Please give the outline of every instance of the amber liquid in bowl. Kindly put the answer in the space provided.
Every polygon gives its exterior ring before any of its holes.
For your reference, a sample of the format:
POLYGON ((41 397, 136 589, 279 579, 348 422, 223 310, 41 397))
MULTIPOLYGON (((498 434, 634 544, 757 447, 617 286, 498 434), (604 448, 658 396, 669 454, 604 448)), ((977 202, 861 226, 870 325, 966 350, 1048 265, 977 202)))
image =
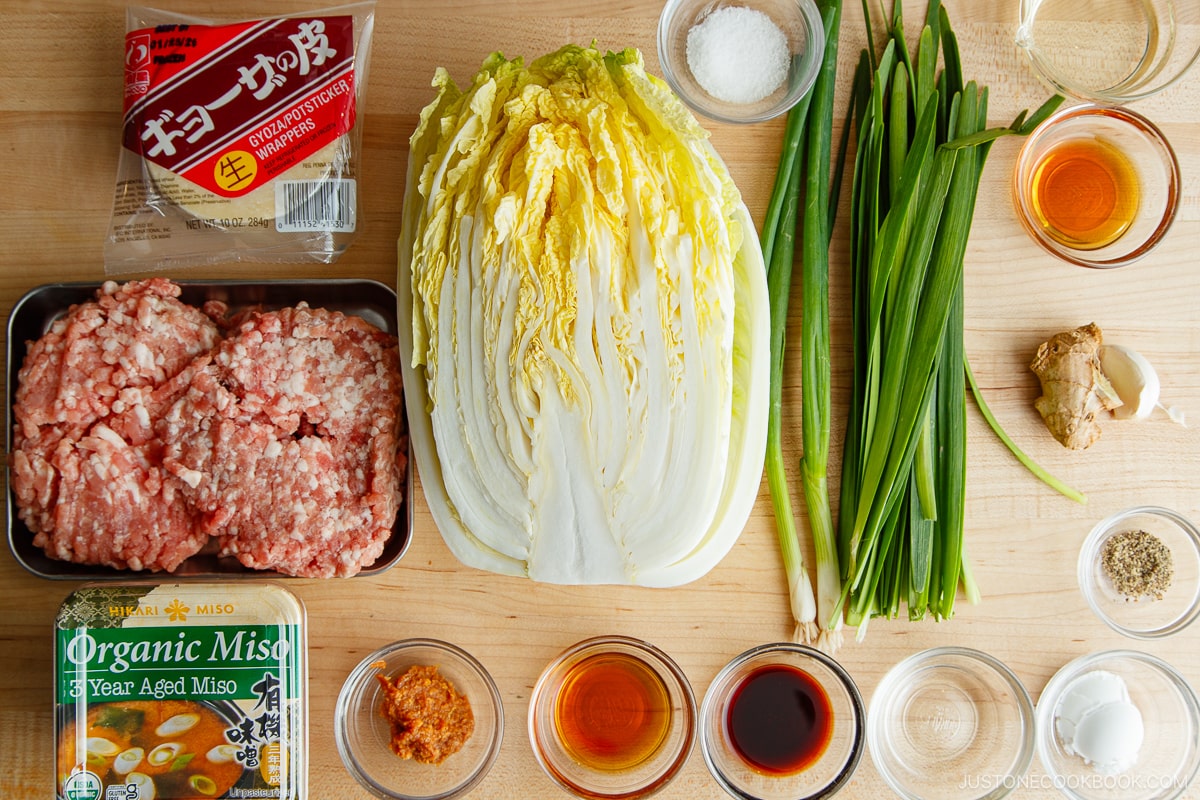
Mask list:
POLYGON ((618 771, 632 768, 652 757, 666 740, 671 724, 671 703, 667 690, 659 676, 640 660, 621 653, 594 655, 577 663, 564 678, 555 709, 555 723, 562 745, 576 761, 592 769, 607 771, 618 771))
POLYGON ((1130 159, 1115 146, 1097 137, 1064 140, 1049 150, 1033 170, 1031 201, 1033 213, 1047 235, 1061 244, 1079 250, 1096 250, 1115 242, 1129 229, 1137 215, 1140 194, 1138 176, 1130 159))

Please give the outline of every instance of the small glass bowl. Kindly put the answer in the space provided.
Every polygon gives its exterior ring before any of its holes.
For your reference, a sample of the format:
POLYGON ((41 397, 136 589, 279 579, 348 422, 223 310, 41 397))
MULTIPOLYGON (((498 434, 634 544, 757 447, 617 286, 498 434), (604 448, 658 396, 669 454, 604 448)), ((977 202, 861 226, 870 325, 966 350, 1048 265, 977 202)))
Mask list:
POLYGON ((1034 707, 1025 688, 1009 668, 989 654, 963 647, 939 647, 913 654, 893 667, 875 689, 868 715, 868 747, 877 769, 894 792, 909 800, 996 800, 1009 794, 1029 769, 1034 753, 1034 707), (980 779, 974 788, 963 785, 966 776, 980 779))
MULTIPOLYGON (((734 123, 752 123, 764 121, 785 113, 811 89, 820 68, 825 45, 822 18, 813 0, 667 0, 660 15, 657 34, 660 65, 666 81, 685 103, 695 111, 718 121, 734 123), (716 12, 739 7, 760 12, 768 16, 786 37, 789 60, 786 76, 779 87, 763 98, 752 102, 732 102, 715 97, 697 79, 689 65, 688 42, 690 32, 716 12)), ((752 48, 735 47, 735 56, 739 57, 756 51, 752 48)))
POLYGON ((1169 509, 1151 506, 1140 506, 1117 513, 1098 523, 1089 534, 1080 550, 1077 567, 1080 589, 1093 612, 1111 628, 1129 637, 1140 639, 1156 639, 1170 636, 1186 628, 1200 615, 1200 530, 1186 518, 1169 509), (1142 530, 1153 535, 1171 551, 1172 578, 1162 597, 1144 596, 1134 599, 1127 598, 1118 591, 1104 569, 1103 554, 1105 544, 1113 535, 1132 530, 1142 530))
POLYGON ((1025 50, 1036 73, 1056 91, 1099 103, 1120 105, 1153 95, 1176 82, 1200 56, 1200 5, 1192 0, 1111 0, 1100 7, 1095 0, 1022 0, 1016 43, 1025 50))
POLYGON ((730 661, 715 677, 702 703, 700 739, 705 760, 712 775, 731 796, 745 800, 808 800, 831 797, 849 781, 860 763, 865 743, 864 728, 866 715, 861 695, 854 681, 842 666, 826 654, 807 646, 789 643, 771 643, 747 650, 730 661), (833 721, 828 742, 809 764, 799 771, 785 773, 756 767, 740 754, 731 734, 730 711, 748 680, 764 669, 781 668, 804 674, 825 692, 829 704, 827 717, 833 721))
POLYGON ((1067 664, 1054 675, 1043 690, 1037 706, 1038 754, 1044 768, 1060 792, 1073 800, 1169 800, 1181 796, 1200 771, 1200 703, 1190 685, 1174 668, 1155 656, 1134 651, 1114 650, 1082 656, 1067 664), (1078 679, 1094 671, 1103 671, 1120 677, 1125 684, 1131 701, 1138 709, 1143 721, 1144 737, 1133 767, 1117 774, 1105 774, 1065 749, 1056 725, 1061 701, 1078 679))
MULTIPOLYGON (((1014 201, 1019 218, 1031 237, 1048 252, 1070 263, 1089 268, 1112 268, 1126 266, 1145 256, 1161 242, 1174 221, 1180 201, 1181 181, 1176 154, 1160 130, 1145 117, 1126 109, 1085 104, 1063 108, 1045 120, 1025 141, 1017 160, 1013 183, 1014 201), (1136 208, 1127 228, 1110 243, 1097 245, 1055 237, 1046 213, 1042 213, 1037 186, 1065 181, 1083 160, 1074 156, 1054 164, 1063 147, 1082 146, 1117 152, 1119 160, 1103 169, 1105 187, 1094 184, 1062 187, 1076 200, 1101 197, 1104 190, 1111 190, 1114 204, 1136 197, 1136 208), (1126 185, 1120 166, 1125 165, 1138 186, 1126 185)), ((1104 217, 1103 211, 1092 208, 1090 212, 1104 217)), ((1102 171, 1090 170, 1091 177, 1099 176, 1102 171)))
POLYGON ((622 636, 598 636, 577 643, 559 655, 544 670, 534 686, 529 705, 528 730, 535 757, 544 772, 562 788, 578 797, 631 799, 650 795, 667 785, 683 767, 694 745, 696 732, 696 702, 686 675, 666 653, 646 642, 622 636))
POLYGON ((382 800, 445 800, 462 796, 481 782, 498 756, 503 736, 503 704, 497 688, 488 671, 472 656, 455 645, 432 639, 409 639, 390 644, 369 655, 350 672, 338 696, 335 714, 335 736, 337 747, 346 768, 365 789, 382 800), (427 764, 399 757, 390 750, 391 729, 381 712, 383 692, 377 675, 396 676, 417 665, 433 666, 468 700, 474 717, 475 729, 463 748, 439 764, 427 764))

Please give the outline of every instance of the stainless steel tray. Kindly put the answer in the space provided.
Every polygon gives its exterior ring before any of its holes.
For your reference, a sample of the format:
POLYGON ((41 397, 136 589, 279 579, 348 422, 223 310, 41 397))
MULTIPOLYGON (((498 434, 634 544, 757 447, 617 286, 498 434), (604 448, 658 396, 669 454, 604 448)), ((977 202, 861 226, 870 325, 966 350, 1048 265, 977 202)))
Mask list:
MULTIPOLYGON (((181 301, 198 306, 211 299, 227 303, 232 313, 250 307, 273 309, 296 305, 300 302, 361 317, 393 336, 397 331, 396 295, 393 289, 377 281, 354 279, 320 279, 299 281, 174 281, 182 287, 181 301)), ((39 286, 25 294, 10 311, 7 332, 7 352, 6 453, 11 453, 14 421, 13 405, 20 369, 26 354, 28 343, 41 337, 73 305, 94 299, 99 283, 64 283, 39 286)), ((28 571, 42 578, 73 580, 129 580, 135 576, 150 577, 169 573, 142 573, 97 566, 75 564, 52 559, 32 543, 34 535, 19 518, 5 468, 8 544, 16 560, 28 571)), ((392 532, 378 561, 358 573, 366 578, 391 568, 409 547, 412 527, 413 463, 410 447, 403 491, 403 501, 392 532)), ((248 569, 231 557, 222 558, 207 550, 190 558, 169 575, 173 578, 287 578, 278 572, 248 569)), ((403 400, 400 406, 402 416, 405 412, 403 400)), ((407 432, 407 416, 402 417, 407 432)))

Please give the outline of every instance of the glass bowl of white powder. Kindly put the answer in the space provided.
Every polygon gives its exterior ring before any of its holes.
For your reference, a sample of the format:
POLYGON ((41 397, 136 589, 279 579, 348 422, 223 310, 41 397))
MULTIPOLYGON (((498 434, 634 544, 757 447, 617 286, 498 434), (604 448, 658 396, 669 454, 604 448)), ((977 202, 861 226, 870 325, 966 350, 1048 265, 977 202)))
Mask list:
POLYGON ((1169 664, 1150 654, 1128 650, 1111 650, 1081 656, 1060 669, 1045 686, 1037 706, 1037 748, 1040 759, 1054 786, 1072 800, 1172 800, 1181 796, 1200 773, 1200 702, 1186 679, 1169 664))
POLYGON ((810 91, 820 67, 825 44, 822 18, 813 0, 667 0, 660 17, 658 29, 658 51, 663 76, 686 104, 700 114, 719 121, 735 123, 763 122, 786 112, 810 91))

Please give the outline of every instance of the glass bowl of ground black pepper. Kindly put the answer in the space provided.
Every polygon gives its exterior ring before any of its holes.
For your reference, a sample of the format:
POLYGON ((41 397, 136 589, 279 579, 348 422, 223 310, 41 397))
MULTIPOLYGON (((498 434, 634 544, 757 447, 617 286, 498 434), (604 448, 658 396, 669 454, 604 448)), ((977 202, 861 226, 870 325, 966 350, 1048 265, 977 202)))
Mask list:
POLYGON ((382 800, 447 800, 463 796, 481 782, 497 758, 503 736, 503 704, 497 688, 485 667, 471 655, 453 644, 432 639, 408 639, 385 646, 363 659, 349 674, 338 697, 335 714, 335 740, 345 767, 364 789, 382 800))
POLYGON ((1103 622, 1124 635, 1140 639, 1155 639, 1170 636, 1184 629, 1200 615, 1200 532, 1190 520, 1170 509, 1153 506, 1139 506, 1115 514, 1097 524, 1090 533, 1081 548, 1078 564, 1078 578, 1081 589, 1090 607, 1103 622))
POLYGON ((810 91, 820 68, 825 45, 822 20, 814 0, 666 0, 658 25, 658 53, 663 76, 680 98, 695 111, 717 121, 752 124, 784 114, 810 91))

